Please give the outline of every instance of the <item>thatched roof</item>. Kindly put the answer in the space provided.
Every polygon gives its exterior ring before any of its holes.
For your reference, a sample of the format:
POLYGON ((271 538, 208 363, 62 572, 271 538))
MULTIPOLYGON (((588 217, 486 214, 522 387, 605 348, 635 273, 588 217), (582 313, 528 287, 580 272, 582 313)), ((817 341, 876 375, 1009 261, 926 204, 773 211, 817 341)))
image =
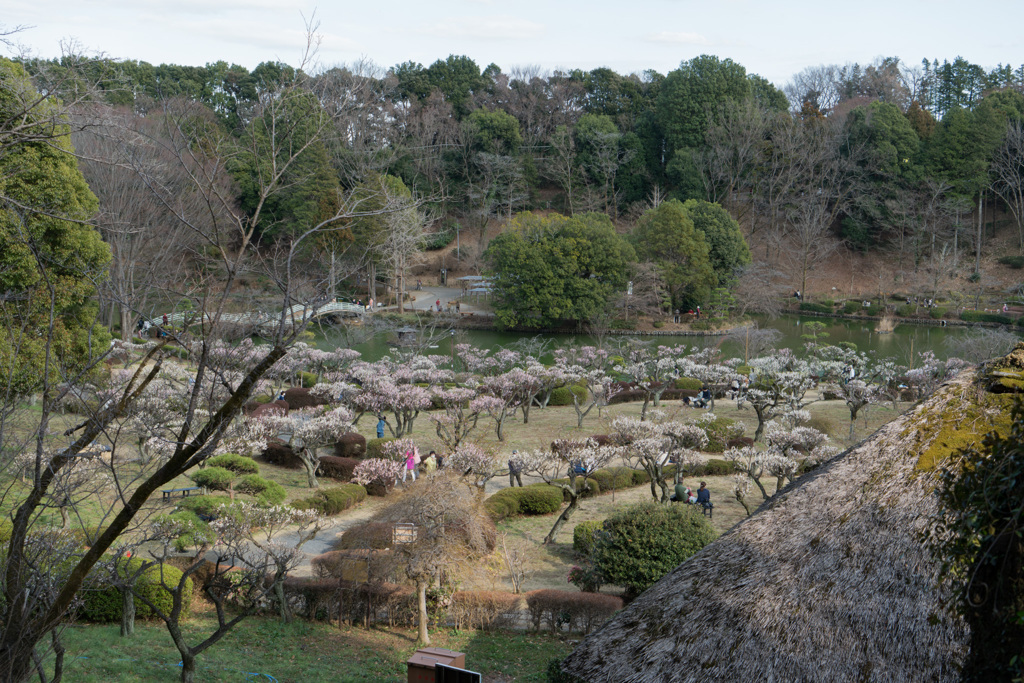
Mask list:
POLYGON ((954 440, 962 444, 966 428, 980 436, 990 423, 984 408, 979 408, 974 373, 968 370, 939 389, 932 398, 784 490, 754 514, 675 569, 594 634, 587 637, 565 661, 562 669, 587 681, 957 681, 968 642, 967 627, 943 607, 951 602, 948 590, 936 584, 937 566, 921 539, 936 509, 934 467, 936 450, 949 451, 954 440), (977 417, 971 425, 962 422, 969 416, 977 417))

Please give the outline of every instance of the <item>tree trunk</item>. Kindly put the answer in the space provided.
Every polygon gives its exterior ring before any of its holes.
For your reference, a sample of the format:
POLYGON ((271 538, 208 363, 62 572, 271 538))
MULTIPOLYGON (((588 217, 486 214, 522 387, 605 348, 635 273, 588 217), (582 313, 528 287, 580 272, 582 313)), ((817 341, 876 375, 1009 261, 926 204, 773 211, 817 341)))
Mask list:
POLYGON ((186 653, 182 653, 182 660, 181 665, 182 669, 181 674, 181 683, 195 683, 195 656, 188 652, 186 653))
POLYGON ((578 507, 580 496, 574 489, 574 481, 571 480, 569 486, 560 488, 570 491, 570 502, 568 506, 557 519, 547 536, 543 539, 542 544, 547 545, 553 543, 557 533, 563 525, 574 513, 578 507))
POLYGON ((303 452, 300 458, 306 471, 307 477, 307 484, 309 488, 318 488, 318 483, 316 475, 316 471, 319 463, 318 459, 314 456, 311 457, 307 452, 303 452))
POLYGON ((282 620, 286 625, 293 621, 293 614, 287 600, 283 585, 283 581, 278 581, 273 589, 279 602, 279 610, 282 620))
POLYGON ((424 645, 430 645, 431 643, 427 627, 428 619, 426 600, 426 592, 427 584, 425 580, 421 579, 417 579, 416 583, 418 604, 418 642, 424 645))
POLYGON ((120 633, 121 637, 131 637, 134 635, 135 609, 133 591, 127 586, 120 589, 122 600, 122 615, 120 629, 120 633))

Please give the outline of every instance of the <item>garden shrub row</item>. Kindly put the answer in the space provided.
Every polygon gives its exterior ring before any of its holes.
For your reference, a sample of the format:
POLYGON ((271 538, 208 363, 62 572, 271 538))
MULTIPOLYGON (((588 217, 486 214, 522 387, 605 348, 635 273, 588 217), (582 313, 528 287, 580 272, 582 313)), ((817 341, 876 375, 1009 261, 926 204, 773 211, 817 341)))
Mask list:
POLYGON ((311 497, 293 501, 290 505, 295 508, 304 510, 313 509, 324 515, 332 516, 350 508, 365 500, 367 493, 366 489, 358 484, 344 484, 337 487, 319 490, 311 497))
POLYGON ((559 632, 565 629, 586 634, 604 622, 624 606, 620 597, 593 593, 544 589, 530 592, 526 594, 527 607, 533 627, 538 632, 542 625, 549 627, 552 632, 559 632))
POLYGON ((541 515, 553 513, 560 509, 563 501, 563 493, 561 489, 547 484, 535 484, 525 487, 512 487, 500 490, 485 500, 484 505, 492 520, 496 522, 516 515, 541 515))
POLYGON ((699 391, 703 388, 703 383, 700 379, 689 377, 680 377, 673 382, 676 389, 681 389, 699 391))
MULTIPOLYGON (((169 614, 173 604, 172 593, 163 585, 176 586, 182 577, 182 571, 172 566, 156 564, 150 567, 143 572, 136 581, 134 591, 137 595, 134 599, 136 616, 142 618, 153 616, 153 611, 138 595, 145 597, 164 613, 169 614)), ((99 574, 93 574, 88 581, 86 589, 81 592, 82 603, 78 615, 85 620, 102 623, 118 622, 122 615, 122 597, 120 591, 105 577, 99 574)), ((118 570, 121 577, 126 578, 138 571, 143 565, 143 558, 130 558, 118 570)), ((185 595, 192 595, 192 579, 187 579, 185 585, 185 595)), ((182 616, 187 618, 190 603, 186 600, 182 608, 182 616)))
POLYGON ((232 501, 228 496, 201 495, 197 496, 191 496, 181 499, 177 504, 177 510, 186 510, 194 513, 204 520, 210 521, 217 518, 226 513, 230 514, 230 509, 224 510, 223 506, 231 507, 232 501))
POLYGON ((289 445, 277 439, 269 439, 261 457, 268 463, 285 468, 292 469, 301 469, 304 465, 299 457, 289 445))
POLYGON ((489 632, 500 629, 511 629, 516 626, 523 597, 516 594, 500 591, 457 591, 452 596, 448 609, 448 617, 453 622, 456 629, 473 628, 489 632))
POLYGON ((1013 321, 1009 316, 1001 314, 978 311, 969 311, 965 310, 960 315, 961 320, 969 322, 982 322, 997 323, 1006 325, 1010 325, 1013 321))
POLYGON ((821 313, 825 314, 829 314, 833 313, 833 309, 831 305, 827 306, 821 303, 801 302, 798 307, 800 311, 821 313))

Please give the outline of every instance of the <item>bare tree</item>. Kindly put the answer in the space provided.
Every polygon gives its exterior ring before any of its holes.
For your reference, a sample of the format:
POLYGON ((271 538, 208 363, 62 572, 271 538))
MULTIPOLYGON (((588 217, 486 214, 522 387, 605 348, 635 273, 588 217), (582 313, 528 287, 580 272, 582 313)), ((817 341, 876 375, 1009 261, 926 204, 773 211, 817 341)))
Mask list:
POLYGON ((1002 142, 993 154, 991 168, 994 178, 993 189, 1006 204, 1014 217, 1018 234, 1018 245, 1020 252, 1024 255, 1024 160, 1024 125, 1018 120, 1013 120, 1009 124, 1002 142))

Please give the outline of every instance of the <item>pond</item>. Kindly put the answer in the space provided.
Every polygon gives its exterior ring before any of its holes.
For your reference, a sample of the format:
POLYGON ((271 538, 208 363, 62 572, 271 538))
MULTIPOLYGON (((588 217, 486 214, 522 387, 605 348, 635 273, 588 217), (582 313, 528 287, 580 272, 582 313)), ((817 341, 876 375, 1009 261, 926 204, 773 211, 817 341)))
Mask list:
MULTIPOLYGON (((879 334, 874 331, 875 321, 797 316, 784 316, 772 319, 754 316, 759 328, 774 328, 782 334, 778 348, 792 348, 802 355, 805 341, 802 337, 806 323, 813 321, 825 323, 823 342, 827 343, 852 342, 859 350, 873 352, 879 358, 893 357, 901 364, 908 364, 912 354, 916 357, 921 351, 930 350, 943 359, 951 355, 945 340, 960 336, 969 331, 969 327, 901 324, 892 333, 879 334)), ((467 342, 481 348, 495 349, 538 336, 552 340, 552 347, 561 347, 573 344, 595 344, 597 340, 590 335, 544 334, 474 330, 457 330, 454 337, 455 343, 467 342)), ((670 345, 685 344, 702 348, 709 346, 720 346, 724 358, 744 356, 740 343, 716 336, 701 337, 665 335, 637 337, 659 344, 670 345)), ((361 352, 366 360, 376 360, 388 353, 391 344, 384 335, 378 335, 367 341, 351 344, 352 348, 361 352)), ((329 329, 317 332, 315 343, 320 348, 333 348, 341 345, 348 346, 349 342, 344 336, 329 329)), ((451 354, 451 336, 439 340, 434 353, 451 354)), ((615 334, 608 334, 606 340, 615 334)))

